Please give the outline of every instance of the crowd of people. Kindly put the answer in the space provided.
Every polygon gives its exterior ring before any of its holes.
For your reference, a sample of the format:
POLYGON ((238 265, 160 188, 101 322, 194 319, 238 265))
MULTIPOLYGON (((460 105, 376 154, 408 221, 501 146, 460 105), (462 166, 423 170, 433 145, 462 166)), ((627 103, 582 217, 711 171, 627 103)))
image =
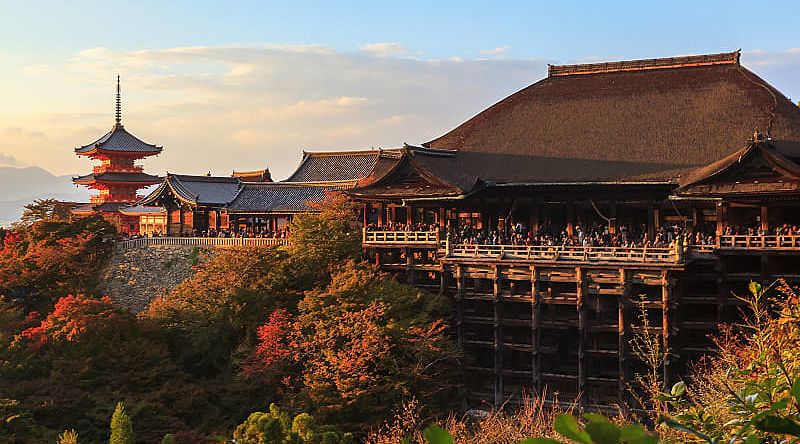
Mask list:
POLYGON ((597 223, 593 224, 577 223, 570 234, 565 225, 557 227, 548 222, 540 226, 535 230, 531 230, 521 223, 512 224, 505 230, 488 230, 467 225, 456 227, 450 226, 443 229, 439 224, 407 223, 390 223, 379 227, 373 223, 365 228, 369 231, 436 231, 446 236, 451 243, 473 245, 510 245, 533 246, 581 246, 588 247, 663 248, 672 246, 681 237, 685 244, 693 243, 701 245, 714 244, 715 235, 698 232, 690 236, 681 227, 672 225, 659 227, 651 237, 645 224, 635 227, 623 224, 613 230, 606 224, 597 223))
MULTIPOLYGON (((289 227, 285 227, 274 230, 265 229, 261 230, 231 228, 225 229, 193 230, 190 237, 232 238, 268 238, 279 239, 288 238, 290 232, 289 227)), ((189 237, 185 235, 167 234, 159 231, 140 235, 123 235, 122 240, 135 239, 145 237, 189 237)))

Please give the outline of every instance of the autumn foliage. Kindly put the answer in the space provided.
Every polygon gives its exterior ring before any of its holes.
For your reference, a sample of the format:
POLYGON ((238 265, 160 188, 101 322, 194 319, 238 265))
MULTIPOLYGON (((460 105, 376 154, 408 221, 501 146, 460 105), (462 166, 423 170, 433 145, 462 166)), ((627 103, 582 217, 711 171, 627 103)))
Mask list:
POLYGON ((21 336, 31 347, 39 347, 51 342, 69 341, 74 342, 80 340, 90 329, 96 331, 113 327, 122 321, 120 310, 114 306, 110 298, 104 297, 97 299, 82 294, 66 296, 58 300, 53 311, 37 326, 28 328, 21 332, 21 336))

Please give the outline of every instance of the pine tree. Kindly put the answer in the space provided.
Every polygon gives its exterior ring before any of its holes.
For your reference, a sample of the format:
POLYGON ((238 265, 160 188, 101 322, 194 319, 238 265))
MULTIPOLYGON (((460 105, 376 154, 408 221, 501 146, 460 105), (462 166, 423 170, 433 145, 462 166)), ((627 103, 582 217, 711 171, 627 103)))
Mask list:
POLYGON ((109 444, 134 444, 134 436, 132 422, 130 418, 125 411, 124 403, 118 402, 111 419, 110 429, 111 433, 109 444))

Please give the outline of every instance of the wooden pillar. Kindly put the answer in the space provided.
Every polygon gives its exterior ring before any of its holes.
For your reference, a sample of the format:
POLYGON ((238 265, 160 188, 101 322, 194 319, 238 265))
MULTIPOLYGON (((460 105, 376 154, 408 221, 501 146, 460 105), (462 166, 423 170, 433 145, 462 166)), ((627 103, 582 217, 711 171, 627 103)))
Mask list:
POLYGON ((406 264, 407 282, 410 286, 414 284, 414 274, 413 255, 414 253, 412 249, 405 247, 403 248, 406 258, 406 264))
POLYGON ((762 230, 766 233, 769 233, 770 226, 769 225, 768 207, 763 205, 760 208, 761 230, 762 230))
POLYGON ((612 220, 609 225, 609 230, 611 234, 616 234, 618 230, 619 224, 617 217, 617 200, 612 200, 609 204, 610 208, 609 209, 609 216, 612 220))
POLYGON ((406 206, 406 223, 409 224, 410 224, 414 223, 413 216, 413 208, 410 206, 406 206))
POLYGON ((574 236, 575 213, 574 202, 575 201, 569 200, 567 204, 567 222, 566 231, 569 236, 574 236))
POLYGON ((724 234, 727 225, 726 221, 727 217, 727 212, 728 204, 725 202, 718 202, 716 206, 716 234, 718 238, 724 234))
POLYGON ((670 312, 672 301, 672 284, 667 270, 662 270, 662 299, 661 303, 662 311, 662 342, 664 358, 663 361, 663 381, 664 385, 663 389, 666 390, 669 386, 671 378, 670 370, 671 366, 670 333, 670 312))
POLYGON ((532 353, 531 357, 532 373, 532 385, 534 390, 538 392, 541 390, 540 363, 540 353, 539 349, 540 335, 539 323, 540 313, 540 297, 539 293, 540 283, 540 270, 534 266, 531 266, 531 301, 532 305, 531 316, 531 346, 532 353))
POLYGON ((494 407, 502 405, 504 395, 503 378, 502 374, 503 370, 503 364, 502 353, 503 347, 501 317, 501 301, 499 277, 499 270, 496 264, 493 271, 493 309, 494 353, 494 407))
POLYGON ((382 227, 386 224, 384 223, 385 215, 385 205, 382 201, 380 204, 379 202, 379 212, 377 220, 377 223, 378 227, 382 227))
POLYGON ((647 216, 647 230, 648 238, 652 241, 655 235, 655 217, 654 202, 651 200, 648 201, 647 216))
POLYGON ((179 236, 183 236, 184 234, 184 217, 185 219, 184 208, 182 204, 181 204, 179 208, 179 236))
POLYGON ((631 291, 631 285, 627 282, 625 269, 619 269, 619 283, 623 290, 618 301, 618 399, 619 405, 625 405, 627 389, 627 355, 626 326, 626 321, 625 310, 627 301, 631 291))
POLYGON ((447 223, 446 218, 446 211, 444 207, 439 207, 437 214, 437 219, 436 223, 442 228, 445 228, 447 223))
POLYGON ((463 304, 464 282, 464 275, 462 265, 458 264, 455 271, 456 285, 456 321, 457 343, 463 350, 463 304))
POLYGON ((531 211, 530 218, 529 228, 532 233, 538 232, 540 221, 540 203, 539 199, 535 199, 533 203, 531 211))
POLYGON ((578 317, 578 345, 577 392, 579 395, 579 404, 583 404, 586 400, 585 391, 586 374, 585 367, 586 320, 586 316, 584 300, 587 294, 586 287, 586 282, 584 274, 584 269, 580 267, 576 267, 575 271, 576 275, 576 290, 577 294, 576 301, 576 306, 578 317))
POLYGON ((363 203, 362 204, 362 221, 363 225, 361 226, 366 227, 368 224, 368 213, 370 206, 365 202, 363 203))

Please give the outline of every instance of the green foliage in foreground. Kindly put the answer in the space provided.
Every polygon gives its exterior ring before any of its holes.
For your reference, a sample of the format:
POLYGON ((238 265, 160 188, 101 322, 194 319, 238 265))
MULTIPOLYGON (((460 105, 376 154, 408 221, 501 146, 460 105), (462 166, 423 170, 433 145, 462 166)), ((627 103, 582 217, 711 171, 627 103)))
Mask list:
POLYGON ((281 410, 277 405, 271 404, 268 412, 255 412, 249 415, 245 422, 237 426, 233 434, 233 442, 237 444, 354 444, 355 441, 352 434, 339 432, 334 426, 317 425, 313 417, 307 413, 300 413, 292 419, 289 413, 281 410))
POLYGON ((134 435, 132 421, 125 411, 124 403, 118 402, 111 419, 110 430, 110 437, 109 444, 134 444, 134 435))

